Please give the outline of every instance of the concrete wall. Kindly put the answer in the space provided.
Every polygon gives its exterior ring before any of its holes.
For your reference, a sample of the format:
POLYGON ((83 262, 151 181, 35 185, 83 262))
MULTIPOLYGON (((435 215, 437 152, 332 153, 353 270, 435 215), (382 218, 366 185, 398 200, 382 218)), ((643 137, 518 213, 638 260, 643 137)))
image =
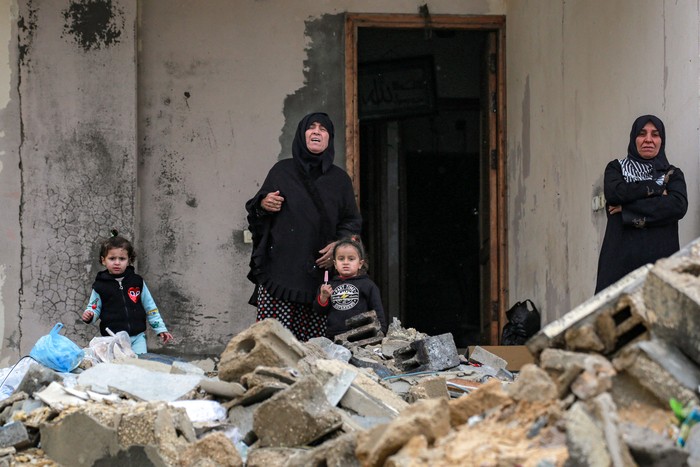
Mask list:
POLYGON ((579 0, 560 2, 519 0, 508 2, 507 25, 509 267, 511 302, 531 297, 542 309, 546 322, 554 319, 591 296, 594 290, 598 256, 606 221, 604 211, 592 212, 592 197, 602 192, 603 172, 607 161, 625 156, 632 123, 637 116, 649 113, 658 115, 665 123, 667 138, 666 151, 670 162, 684 170, 688 187, 689 211, 681 223, 681 246, 700 235, 698 208, 698 2, 659 2, 655 0, 579 0))
MULTIPOLYGON (((134 238, 140 257, 137 266, 146 279, 177 342, 170 350, 179 353, 218 353, 232 335, 254 322, 255 310, 246 303, 253 287, 245 278, 251 245, 243 244, 244 202, 254 193, 274 161, 288 156, 292 134, 301 115, 320 108, 331 113, 336 125, 337 164, 344 166, 343 115, 343 15, 345 11, 373 13, 417 13, 424 0, 254 1, 114 0, 88 3, 103 8, 101 36, 80 28, 80 7, 88 4, 79 0, 0 0, 0 41, 8 45, 0 53, 0 209, 4 242, 0 242, 0 364, 22 355, 60 319, 72 339, 85 346, 95 331, 77 321, 97 269, 96 242, 114 227, 134 238)), ((431 14, 507 14, 508 176, 510 299, 532 298, 550 321, 592 294, 598 250, 604 227, 604 214, 591 212, 591 197, 601 190, 603 168, 608 159, 623 155, 634 116, 653 111, 667 123, 669 159, 684 169, 689 183, 691 209, 682 224, 683 243, 697 236, 698 114, 698 17, 697 4, 633 0, 603 1, 428 1, 431 14)), ((153 335, 148 344, 160 351, 153 335)))

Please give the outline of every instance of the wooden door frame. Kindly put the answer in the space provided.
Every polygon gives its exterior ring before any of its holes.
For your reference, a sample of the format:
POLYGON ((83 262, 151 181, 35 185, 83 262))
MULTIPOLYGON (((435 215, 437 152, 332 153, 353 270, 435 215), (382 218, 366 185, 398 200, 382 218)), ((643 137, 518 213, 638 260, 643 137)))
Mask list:
POLYGON ((496 32, 498 40, 497 64, 496 68, 497 80, 495 101, 496 113, 496 128, 492 129, 490 137, 495 139, 496 160, 491 163, 496 173, 496 213, 491 212, 491 238, 496 240, 495 251, 491 251, 491 257, 494 258, 497 282, 496 290, 490 290, 493 302, 490 343, 494 345, 499 343, 502 328, 506 321, 506 309, 508 290, 506 193, 505 117, 506 113, 505 88, 505 16, 499 15, 480 16, 432 15, 428 18, 415 14, 375 14, 347 13, 345 17, 345 113, 346 169, 351 178, 359 206, 360 142, 357 91, 357 49, 358 29, 362 27, 416 29, 454 29, 490 31, 496 32))

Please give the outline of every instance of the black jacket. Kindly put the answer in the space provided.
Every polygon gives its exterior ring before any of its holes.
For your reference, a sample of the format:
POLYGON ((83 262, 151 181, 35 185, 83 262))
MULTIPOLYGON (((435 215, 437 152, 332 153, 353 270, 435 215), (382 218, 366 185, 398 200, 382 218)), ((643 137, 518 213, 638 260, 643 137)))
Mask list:
POLYGON ((146 314, 140 299, 140 294, 143 289, 143 278, 135 273, 133 266, 128 266, 122 279, 121 283, 106 270, 99 272, 92 287, 100 296, 102 304, 99 327, 103 336, 109 335, 106 330, 107 326, 113 332, 126 331, 130 336, 134 336, 146 330, 146 314))
POLYGON ((612 160, 606 167, 604 181, 604 193, 608 205, 622 205, 622 212, 611 215, 606 211, 608 220, 599 259, 597 281, 595 294, 636 269, 648 263, 653 263, 660 258, 667 257, 679 250, 678 221, 683 218, 687 210, 687 190, 683 172, 678 168, 670 166, 673 171, 665 185, 657 185, 654 181, 626 182, 622 174, 621 163, 617 160, 612 160), (662 194, 665 189, 668 195, 662 194))
MULTIPOLYGON (((246 203, 250 231, 253 235, 253 246, 248 277, 253 283, 262 285, 275 298, 293 302, 309 304, 314 300, 318 285, 322 282, 323 271, 316 266, 315 261, 321 255, 317 252, 331 242, 352 234, 360 234, 361 218, 355 199, 351 180, 345 171, 333 165, 324 173, 318 172, 312 177, 304 174, 292 159, 283 159, 273 166, 257 194, 246 203), (262 200, 269 192, 278 191, 285 199, 280 212, 268 213, 259 206, 262 200), (325 212, 319 212, 318 206, 323 206, 325 212), (308 183, 313 185, 309 190, 308 183)), ((256 305, 255 291, 249 303, 256 305)))
POLYGON ((337 335, 347 331, 345 324, 346 320, 361 313, 374 310, 381 324, 382 330, 386 334, 387 325, 381 300, 380 291, 376 284, 365 274, 343 279, 338 275, 328 282, 333 287, 333 292, 325 307, 320 304, 317 296, 313 303, 313 310, 327 316, 327 338, 332 339, 337 335))

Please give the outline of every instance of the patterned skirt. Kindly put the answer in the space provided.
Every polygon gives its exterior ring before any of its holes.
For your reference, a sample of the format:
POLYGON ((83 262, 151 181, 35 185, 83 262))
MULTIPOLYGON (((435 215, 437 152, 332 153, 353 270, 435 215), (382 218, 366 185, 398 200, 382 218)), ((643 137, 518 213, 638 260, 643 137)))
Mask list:
POLYGON ((304 304, 286 301, 277 299, 271 296, 263 286, 258 285, 257 294, 257 314, 256 321, 260 321, 264 319, 271 318, 277 319, 283 325, 292 332, 297 339, 304 342, 314 337, 323 337, 326 333, 326 317, 314 312, 310 304, 304 304))

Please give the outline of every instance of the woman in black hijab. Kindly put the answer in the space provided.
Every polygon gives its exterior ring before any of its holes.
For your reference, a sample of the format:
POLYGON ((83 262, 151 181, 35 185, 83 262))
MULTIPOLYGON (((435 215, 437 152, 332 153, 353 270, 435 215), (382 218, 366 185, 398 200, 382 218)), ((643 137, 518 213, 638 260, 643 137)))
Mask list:
POLYGON ((331 268, 333 246, 338 239, 360 233, 361 219, 357 206, 351 181, 346 172, 334 165, 333 123, 326 113, 313 113, 306 116, 299 122, 292 145, 292 158, 279 161, 271 169, 257 194, 246 203, 250 231, 253 235, 253 249, 248 277, 256 286, 249 303, 257 307, 257 320, 275 318, 288 328, 301 341, 325 335, 325 317, 314 312, 311 307, 319 285, 323 282, 324 270, 331 268))
POLYGON ((596 293, 614 283, 637 268, 679 251, 678 221, 683 218, 687 210, 687 193, 684 175, 680 169, 669 164, 665 152, 666 137, 663 122, 654 115, 645 115, 636 119, 631 129, 627 157, 609 162, 605 170, 604 185, 608 221, 599 259, 596 289, 596 293))

